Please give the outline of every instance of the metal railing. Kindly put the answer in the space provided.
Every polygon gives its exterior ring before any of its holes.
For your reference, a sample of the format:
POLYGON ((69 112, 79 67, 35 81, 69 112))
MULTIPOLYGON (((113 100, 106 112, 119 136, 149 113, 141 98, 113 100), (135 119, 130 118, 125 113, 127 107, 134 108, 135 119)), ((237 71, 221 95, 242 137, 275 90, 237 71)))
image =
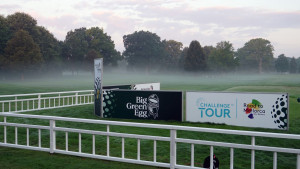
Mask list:
MULTIPOLYGON (((200 167, 195 167, 195 150, 194 152, 195 145, 205 145, 210 147, 210 168, 212 169, 213 157, 215 147, 225 147, 230 149, 230 168, 234 169, 234 149, 242 149, 251 150, 251 169, 255 169, 255 150, 273 152, 273 168, 277 169, 277 153, 287 153, 296 155, 297 161, 296 168, 300 169, 300 149, 256 145, 255 143, 256 137, 269 138, 278 138, 283 139, 282 141, 289 139, 300 140, 300 135, 260 132, 206 128, 155 124, 138 123, 98 120, 48 116, 32 115, 5 113, 0 113, 0 117, 2 116, 3 122, 0 122, 0 126, 4 126, 1 134, 3 134, 3 142, 0 142, 0 146, 26 149, 42 151, 85 157, 108 160, 131 163, 169 168, 173 169, 176 168, 199 169, 200 167), (251 136, 251 144, 243 144, 215 141, 210 141, 177 137, 178 131, 182 131, 233 135, 246 136, 251 136), (110 126, 134 127, 169 130, 169 136, 146 135, 125 133, 121 132, 114 132, 110 131, 110 126), (190 144, 191 151, 190 158, 191 160, 189 165, 181 165, 177 164, 177 144, 180 143, 190 144), (170 148, 170 155, 169 162, 157 162, 157 141, 169 142, 170 148), (103 131, 87 129, 83 129, 68 127, 59 127, 55 125, 59 122, 64 122, 81 123, 99 125, 105 125, 106 127, 103 131), (149 161, 141 159, 141 140, 149 140, 153 141, 153 160, 149 161), (125 138, 137 139, 137 155, 135 159, 125 158, 125 138), (121 157, 115 157, 110 154, 110 137, 116 137, 121 138, 121 157), (107 150, 105 155, 96 154, 95 136, 103 136, 107 138, 106 145, 107 150), (38 125, 9 122, 8 118, 34 119, 50 121, 48 125, 38 125), (92 137, 92 149, 91 153, 82 152, 82 134, 91 135, 92 137), (68 139, 69 137, 69 133, 78 133, 78 151, 71 151, 68 149, 69 145, 68 139), (65 132, 65 147, 64 149, 56 147, 56 132, 65 132), (18 128, 26 128, 26 144, 24 145, 18 144, 18 128), (37 129, 38 144, 35 146, 30 144, 30 129, 37 129), (49 147, 42 147, 42 138, 41 131, 45 130, 49 132, 49 147), (9 143, 7 138, 8 132, 7 127, 14 127, 15 137, 14 143, 9 143)), ((81 125, 76 125, 77 127, 81 125)))
POLYGON ((17 113, 22 112, 49 109, 66 107, 75 106, 88 104, 92 104, 94 103, 93 96, 93 90, 82 90, 80 91, 72 91, 58 92, 38 93, 26 94, 4 95, 0 95, 0 113, 8 112, 13 113, 17 113))

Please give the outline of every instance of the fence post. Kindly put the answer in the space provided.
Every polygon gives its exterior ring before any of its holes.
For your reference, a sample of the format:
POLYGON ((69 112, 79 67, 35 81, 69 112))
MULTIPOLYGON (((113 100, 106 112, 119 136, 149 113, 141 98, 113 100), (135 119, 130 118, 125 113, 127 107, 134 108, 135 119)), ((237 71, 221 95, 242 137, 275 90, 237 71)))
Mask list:
POLYGON ((230 148, 230 169, 234 169, 234 149, 232 148, 230 148))
POLYGON ((55 127, 55 120, 50 120, 50 153, 54 153, 54 151, 56 148, 56 141, 55 136, 56 138, 54 129, 55 127))
POLYGON ((213 158, 214 158, 213 146, 210 146, 210 169, 213 169, 214 167, 214 163, 212 162, 214 162, 213 158))
POLYGON ((58 96, 59 96, 59 105, 58 105, 60 108, 60 103, 61 97, 60 92, 58 96))
POLYGON ((38 110, 42 109, 41 108, 41 95, 39 93, 38 98, 38 110))
POLYGON ((78 93, 77 91, 75 95, 76 99, 76 102, 75 102, 77 106, 78 102, 78 93))
MULTIPOLYGON (((7 143, 7 135, 6 130, 7 132, 6 128, 6 125, 4 125, 4 143, 7 143)), ((6 123, 6 116, 4 116, 4 123, 6 123)))
MULTIPOLYGON (((107 136, 107 155, 109 158, 110 154, 110 142, 109 135, 108 135, 107 136)), ((108 133, 109 134, 110 130, 110 126, 108 124, 107 127, 107 135, 108 133)))
POLYGON ((171 130, 170 131, 170 140, 171 138, 170 143, 170 169, 175 169, 176 161, 176 144, 175 140, 177 136, 176 132, 177 131, 173 129, 171 130))
POLYGON ((15 98, 15 112, 17 112, 17 95, 15 98))
POLYGON ((277 152, 274 152, 273 155, 273 169, 277 169, 277 152))
POLYGON ((300 169, 300 154, 298 154, 297 157, 297 169, 300 169))
MULTIPOLYGON (((251 169, 255 169, 255 151, 253 148, 251 151, 251 169)), ((255 138, 256 137, 252 136, 251 141, 251 145, 254 146, 255 146, 255 138)))

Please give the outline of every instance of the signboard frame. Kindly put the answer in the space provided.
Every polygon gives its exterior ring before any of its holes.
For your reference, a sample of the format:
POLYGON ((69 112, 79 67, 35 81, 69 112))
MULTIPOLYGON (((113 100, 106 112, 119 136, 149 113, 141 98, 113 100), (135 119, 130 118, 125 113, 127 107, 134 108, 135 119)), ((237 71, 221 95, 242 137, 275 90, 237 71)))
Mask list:
MULTIPOLYGON (((280 130, 286 130, 286 132, 289 128, 289 95, 288 93, 270 92, 235 92, 211 91, 187 91, 186 93, 186 97, 185 104, 186 102, 185 113, 185 118, 187 122, 188 120, 188 113, 189 105, 188 101, 189 101, 188 97, 188 93, 192 93, 207 94, 225 94, 242 95, 270 95, 284 95, 288 98, 286 98, 287 105, 286 116, 286 128, 283 129, 279 128, 260 127, 257 128, 277 129, 280 130)), ((210 121, 197 121, 198 122, 208 123, 221 124, 231 125, 235 126, 250 127, 258 127, 256 126, 236 125, 233 124, 221 123, 210 121)), ((193 122, 197 122, 195 121, 193 121, 193 122)), ((236 113, 238 113, 237 111, 236 113)))
POLYGON ((97 116, 103 117, 102 106, 104 105, 102 104, 103 98, 102 82, 103 80, 103 58, 96 58, 98 59, 94 59, 94 114, 97 116))

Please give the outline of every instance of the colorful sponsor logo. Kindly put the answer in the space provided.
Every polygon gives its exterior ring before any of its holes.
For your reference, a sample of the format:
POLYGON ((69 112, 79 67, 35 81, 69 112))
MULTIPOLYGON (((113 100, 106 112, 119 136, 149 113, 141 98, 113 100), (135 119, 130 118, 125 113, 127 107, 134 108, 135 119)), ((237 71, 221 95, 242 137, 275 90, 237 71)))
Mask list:
POLYGON ((262 108, 264 108, 263 104, 258 101, 259 100, 254 99, 253 98, 251 103, 244 103, 244 111, 246 115, 247 115, 249 119, 254 119, 254 116, 261 115, 265 115, 265 110, 262 108))

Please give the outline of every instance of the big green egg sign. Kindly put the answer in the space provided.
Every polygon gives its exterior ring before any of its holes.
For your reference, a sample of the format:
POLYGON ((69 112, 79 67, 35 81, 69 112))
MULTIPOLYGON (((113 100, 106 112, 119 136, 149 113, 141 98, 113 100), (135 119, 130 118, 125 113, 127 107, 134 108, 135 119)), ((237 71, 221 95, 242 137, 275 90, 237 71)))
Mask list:
POLYGON ((106 90, 103 94, 103 117, 110 118, 138 119, 166 120, 171 120, 182 121, 182 91, 144 91, 122 90, 106 90))

